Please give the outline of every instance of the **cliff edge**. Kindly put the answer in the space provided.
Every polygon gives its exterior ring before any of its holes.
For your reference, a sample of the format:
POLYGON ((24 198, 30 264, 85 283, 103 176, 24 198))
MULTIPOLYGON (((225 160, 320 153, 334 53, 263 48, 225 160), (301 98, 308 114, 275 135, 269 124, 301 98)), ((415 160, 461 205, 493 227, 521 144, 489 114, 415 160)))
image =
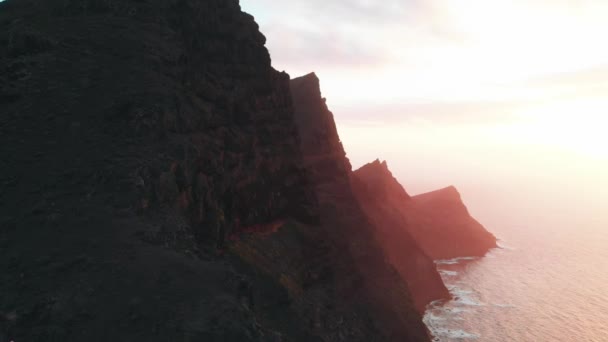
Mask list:
POLYGON ((388 167, 386 161, 381 162, 377 160, 358 169, 352 176, 352 183, 358 200, 367 215, 374 224, 374 231, 377 238, 381 243, 391 263, 407 282, 418 310, 424 312, 426 305, 435 300, 451 298, 439 274, 432 259, 428 256, 413 237, 409 229, 408 217, 401 210, 402 205, 412 199, 393 176, 388 167))

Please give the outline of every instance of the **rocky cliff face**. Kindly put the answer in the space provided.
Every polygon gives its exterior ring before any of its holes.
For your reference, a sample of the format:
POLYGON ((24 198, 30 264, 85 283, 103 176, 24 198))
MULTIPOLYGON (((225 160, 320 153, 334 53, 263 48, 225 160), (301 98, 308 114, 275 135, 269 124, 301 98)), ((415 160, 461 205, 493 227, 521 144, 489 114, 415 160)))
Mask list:
POLYGON ((101 0, 66 1, 7 1, 0 4, 0 153, 1 258, 0 305, 3 338, 28 341, 187 340, 265 340, 286 334, 293 338, 309 339, 283 299, 288 293, 274 280, 249 275, 255 270, 239 270, 229 256, 217 257, 215 250, 224 246, 227 237, 256 225, 270 223, 289 217, 315 222, 315 198, 308 190, 302 167, 289 90, 289 76, 272 70, 263 37, 252 17, 241 12, 237 1, 223 0, 194 1, 180 0, 119 1, 101 0), (285 319, 268 318, 273 309, 284 311, 285 319), (254 308, 249 302, 254 299, 259 307, 254 308))
POLYGON ((367 191, 373 191, 376 205, 391 211, 404 219, 402 227, 407 230, 425 254, 435 260, 469 256, 484 256, 489 249, 496 247, 496 238, 490 233, 470 215, 458 192, 454 187, 450 187, 421 195, 410 197, 390 172, 385 163, 376 161, 362 167, 354 172, 356 178, 367 191))
POLYGON ((477 221, 470 215, 457 190, 453 186, 446 188, 412 197, 412 201, 407 204, 405 208, 410 226, 411 232, 425 252, 435 260, 469 256, 483 256, 492 248, 496 247, 496 238, 490 233, 477 221))
POLYGON ((380 242, 391 263, 406 281, 419 311, 423 312, 427 304, 434 300, 450 298, 449 293, 436 269, 434 262, 419 246, 410 233, 408 218, 400 209, 405 203, 411 201, 410 197, 389 171, 387 163, 377 160, 360 168, 353 174, 352 179, 353 188, 359 202, 365 213, 373 222, 375 235, 380 242))
POLYGON ((319 78, 312 73, 307 75, 291 80, 291 92, 295 110, 295 119, 300 137, 302 152, 306 159, 306 165, 313 178, 319 183, 340 179, 345 180, 344 176, 351 172, 352 168, 339 137, 333 115, 329 110, 326 104, 326 99, 321 96, 319 78))
POLYGON ((337 263, 337 270, 329 283, 349 298, 348 315, 349 320, 356 319, 364 317, 357 307, 367 307, 372 317, 376 317, 379 330, 387 333, 388 339, 392 341, 410 340, 414 341, 427 339, 425 330, 421 323, 405 281, 401 279, 390 264, 386 262, 386 256, 373 233, 374 227, 365 214, 354 195, 350 181, 351 167, 339 138, 333 117, 320 93, 319 79, 314 73, 291 80, 291 89, 295 110, 296 123, 300 133, 304 164, 311 174, 311 181, 319 201, 322 239, 345 253, 339 255, 335 253, 329 258, 337 263))
POLYGON ((363 218, 349 214, 357 208, 348 187, 347 164, 344 157, 314 165, 302 160, 287 75, 272 70, 264 39, 252 17, 241 12, 237 0, 47 0, 10 0, 0 3, 0 270, 0 340, 31 341, 361 341, 378 340, 422 341, 428 339, 419 317, 412 312, 406 289, 398 282, 360 225, 363 218))

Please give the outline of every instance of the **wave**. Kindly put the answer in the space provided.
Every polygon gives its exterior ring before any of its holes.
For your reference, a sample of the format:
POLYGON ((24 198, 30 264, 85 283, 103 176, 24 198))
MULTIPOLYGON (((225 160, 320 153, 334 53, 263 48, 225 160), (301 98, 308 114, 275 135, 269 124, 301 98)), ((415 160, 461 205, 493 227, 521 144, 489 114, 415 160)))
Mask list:
POLYGON ((452 265, 460 263, 462 261, 469 261, 478 259, 478 257, 474 257, 470 256, 472 257, 459 257, 451 259, 436 260, 435 263, 438 265, 452 265))
POLYGON ((434 341, 440 341, 440 338, 455 339, 466 339, 470 340, 478 339, 480 335, 473 334, 460 329, 438 328, 430 328, 431 332, 434 337, 435 335, 434 341))
POLYGON ((517 249, 514 247, 508 246, 504 241, 500 240, 499 239, 496 243, 498 248, 500 249, 512 251, 517 249))

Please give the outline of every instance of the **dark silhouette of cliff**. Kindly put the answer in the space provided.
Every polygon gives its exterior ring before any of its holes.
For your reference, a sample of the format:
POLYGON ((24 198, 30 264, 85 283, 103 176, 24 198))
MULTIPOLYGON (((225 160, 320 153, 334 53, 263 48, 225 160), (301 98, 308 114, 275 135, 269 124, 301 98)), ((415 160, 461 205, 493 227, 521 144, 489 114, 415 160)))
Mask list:
POLYGON ((391 263, 406 281, 419 311, 423 312, 427 304, 435 300, 451 298, 439 274, 432 259, 424 252, 410 233, 408 218, 400 208, 412 199, 410 197, 389 171, 387 163, 377 160, 364 166, 355 172, 352 177, 353 189, 364 211, 374 224, 374 231, 377 238, 381 243, 391 263))
POLYGON ((322 236, 324 240, 329 242, 345 254, 330 256, 331 260, 347 259, 338 263, 351 266, 341 268, 332 281, 334 287, 340 288, 354 301, 370 301, 366 304, 373 314, 381 323, 381 330, 389 333, 389 340, 393 341, 426 339, 420 316, 416 310, 405 280, 399 277, 390 263, 386 263, 386 256, 374 233, 374 226, 360 206, 353 192, 350 180, 352 169, 339 138, 334 119, 320 93, 319 78, 313 73, 291 80, 291 90, 295 111, 295 119, 300 135, 304 164, 310 172, 313 188, 318 197, 322 236))
POLYGON ((327 120, 319 122, 319 151, 301 147, 290 91, 289 75, 272 70, 264 38, 251 16, 241 12, 237 0, 8 0, 0 4, 0 271, 0 340, 37 341, 423 341, 429 339, 406 288, 373 239, 348 183, 350 168, 327 120))
POLYGON ((401 226, 401 230, 407 230, 425 254, 435 260, 469 256, 483 256, 492 248, 496 247, 496 238, 470 215, 459 194, 454 187, 450 187, 428 193, 410 197, 389 171, 385 162, 381 163, 377 160, 362 167, 354 172, 357 180, 370 191, 374 191, 375 195, 374 200, 367 201, 392 212, 403 219, 401 226))

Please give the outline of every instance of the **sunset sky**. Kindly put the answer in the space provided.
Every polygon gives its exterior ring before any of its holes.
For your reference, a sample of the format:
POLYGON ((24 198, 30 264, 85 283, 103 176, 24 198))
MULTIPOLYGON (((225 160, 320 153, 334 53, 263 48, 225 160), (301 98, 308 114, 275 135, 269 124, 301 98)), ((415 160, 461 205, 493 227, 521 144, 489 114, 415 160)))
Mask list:
POLYGON ((387 159, 396 176, 415 192, 453 183, 463 188, 492 184, 505 177, 528 185, 536 179, 548 189, 576 178, 578 191, 586 186, 596 192, 608 187, 608 113, 608 0, 524 0, 495 1, 481 0, 347 0, 241 0, 242 9, 254 15, 265 35, 275 69, 287 71, 293 78, 314 70, 321 79, 322 91, 335 115, 342 140, 355 167, 376 158, 387 159))

